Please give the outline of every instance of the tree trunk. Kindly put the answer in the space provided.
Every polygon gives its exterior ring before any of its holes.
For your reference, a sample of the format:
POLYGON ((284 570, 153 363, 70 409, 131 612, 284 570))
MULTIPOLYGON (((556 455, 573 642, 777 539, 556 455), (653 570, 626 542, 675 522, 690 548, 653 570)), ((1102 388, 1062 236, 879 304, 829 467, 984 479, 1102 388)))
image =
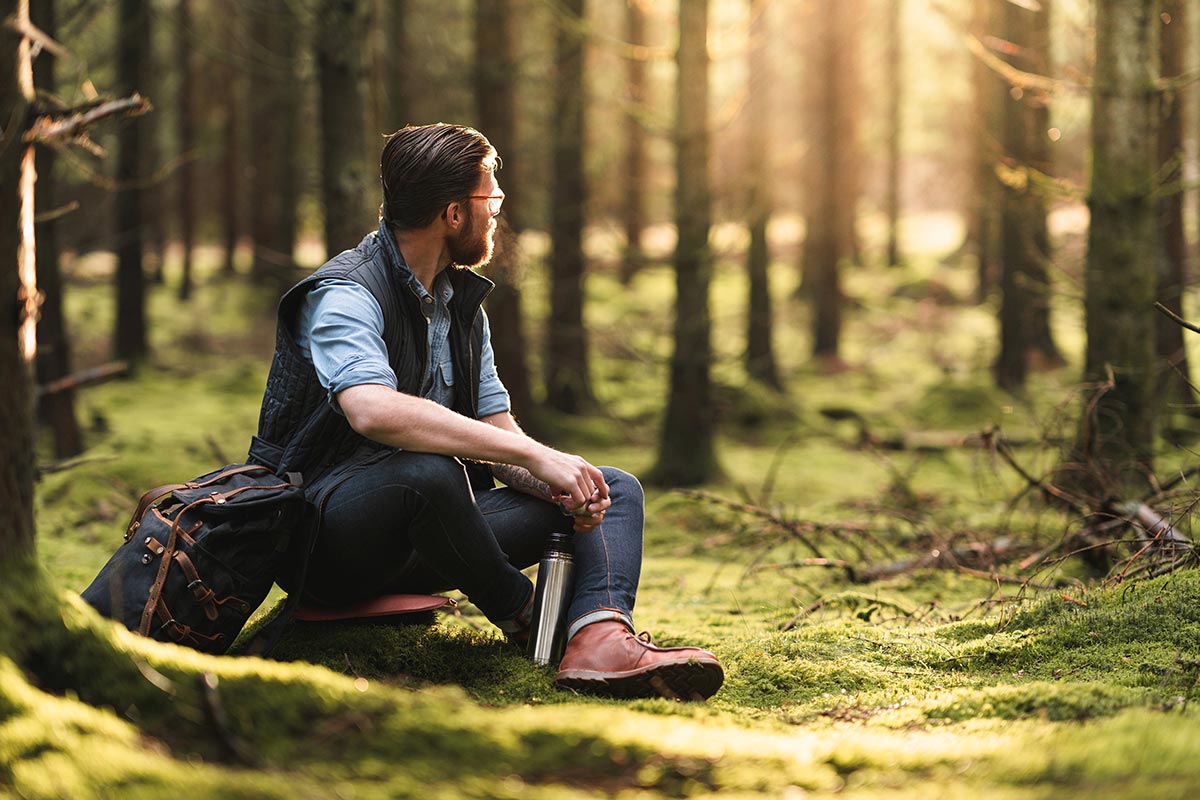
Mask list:
MULTIPOLYGON (((226 90, 224 98, 224 118, 222 124, 221 213, 224 253, 223 275, 227 278, 236 274, 236 250, 242 227, 240 193, 242 171, 241 154, 241 112, 244 107, 241 72, 233 63, 227 63, 220 68, 226 90)), ((225 47, 230 49, 243 40, 243 19, 237 7, 231 6, 223 9, 226 41, 225 47)))
POLYGON ((747 265, 749 288, 746 364, 747 373, 754 379, 777 390, 782 389, 772 344, 773 316, 769 279, 770 252, 767 237, 767 229, 773 204, 771 189, 773 178, 767 161, 769 121, 767 90, 771 83, 767 53, 769 30, 767 23, 768 4, 766 0, 750 0, 751 27, 748 53, 747 148, 749 191, 747 201, 750 242, 747 265))
MULTIPOLYGON (((145 357, 148 351, 145 310, 145 280, 142 263, 143 249, 143 191, 140 185, 144 178, 139 168, 142 152, 142 128, 139 119, 125 121, 119 132, 116 171, 118 189, 115 200, 116 247, 117 253, 117 300, 115 347, 117 357, 133 364, 145 357)), ((117 94, 125 97, 138 90, 149 50, 150 36, 149 8, 138 0, 120 0, 118 33, 117 94)))
POLYGON ((861 242, 857 229, 857 209, 862 190, 861 166, 864 156, 859 140, 859 121, 861 102, 863 95, 859 51, 864 21, 863 0, 822 0, 824 5, 833 6, 834 23, 833 32, 837 54, 836 64, 829 74, 838 92, 839 102, 831 113, 835 115, 838 136, 835 190, 834 196, 839 207, 836 219, 839 258, 857 266, 863 264, 861 242))
POLYGON ((177 203, 181 252, 181 280, 179 288, 179 300, 187 302, 190 298, 193 286, 192 265, 192 253, 194 241, 195 202, 194 187, 194 160, 196 156, 195 131, 196 126, 193 97, 193 77, 191 43, 192 30, 190 0, 177 0, 176 13, 176 51, 179 86, 177 96, 177 131, 180 160, 178 170, 177 203))
POLYGON ((256 281, 266 283, 288 281, 294 267, 294 249, 296 229, 296 202, 299 189, 297 146, 299 87, 295 74, 299 23, 291 6, 283 0, 265 0, 252 7, 252 38, 255 48, 248 113, 253 164, 250 195, 252 199, 254 251, 252 275, 256 281))
POLYGON ((1111 368, 1112 387, 1086 399, 1077 449, 1086 471, 1103 488, 1134 481, 1152 462, 1154 435, 1154 395, 1155 313, 1152 307, 1156 282, 1157 229, 1154 196, 1159 21, 1157 0, 1099 0, 1096 9, 1096 63, 1093 85, 1093 164, 1089 203, 1091 214, 1086 262, 1085 303, 1087 342, 1084 381, 1103 384, 1111 368))
POLYGON ((322 188, 324 215, 324 238, 328 257, 356 245, 371 228, 371 216, 366 207, 368 169, 364 162, 362 130, 366 123, 366 111, 363 90, 364 68, 359 45, 366 37, 366 18, 361 5, 353 0, 322 0, 316 33, 320 100, 322 188))
POLYGON ((904 87, 903 24, 904 0, 888 0, 887 5, 887 52, 885 58, 887 69, 887 169, 885 195, 885 208, 887 219, 886 263, 890 266, 899 266, 901 262, 899 241, 901 146, 903 129, 901 113, 904 87))
POLYGON ((570 414, 579 413, 592 404, 593 398, 589 375, 588 345, 583 319, 583 286, 585 266, 582 241, 586 192, 583 170, 584 111, 585 91, 583 53, 584 0, 566 0, 556 36, 556 67, 554 79, 553 164, 551 216, 551 266, 550 311, 546 336, 545 377, 547 405, 559 411, 570 414))
POLYGON ((838 169, 843 160, 844 141, 839 134, 839 123, 843 116, 840 107, 847 98, 841 93, 838 79, 839 61, 839 15, 844 12, 837 3, 819 2, 815 13, 813 47, 809 54, 810 66, 805 84, 810 95, 806 105, 814 114, 808 158, 810 164, 804 251, 804 273, 805 295, 812 307, 813 356, 822 359, 837 359, 839 348, 842 297, 839 282, 839 263, 843 254, 839 247, 844 243, 841 215, 845 213, 838 169))
MULTIPOLYGON (((1157 300, 1177 314, 1183 316, 1182 296, 1186 282, 1187 251, 1183 215, 1185 194, 1183 190, 1185 153, 1184 140, 1185 103, 1189 97, 1188 88, 1181 86, 1168 91, 1163 98, 1164 103, 1158 135, 1158 161, 1161 172, 1160 183, 1165 187, 1157 205, 1161 238, 1157 262, 1157 300)), ((1157 318, 1156 354, 1161 368, 1158 390, 1168 402, 1194 406, 1196 400, 1192 387, 1182 328, 1160 314, 1157 318)), ((1162 63, 1161 74, 1168 79, 1178 78, 1188 71, 1187 0, 1163 0, 1161 42, 1162 63)))
MULTIPOLYGON (((0 254, 0 293, 11 313, 0 314, 0 394, 0 442, 3 448, 0 460, 0 565, 10 569, 24 568, 34 557, 33 485, 34 481, 32 392, 30 372, 19 338, 23 315, 11 311, 24 308, 23 279, 20 271, 25 248, 35 243, 22 241, 22 214, 31 215, 32 208, 23 208, 23 203, 33 204, 32 189, 22 178, 33 168, 31 152, 22 140, 33 89, 29 42, 10 25, 0 25, 0 119, 7 121, 0 130, 0 254)), ((29 19, 28 0, 0 0, 0 19, 25 24, 29 19)))
POLYGON ((676 309, 674 325, 674 351, 671 359, 669 396, 663 424, 658 461, 650 479, 657 484, 673 486, 697 485, 711 479, 719 472, 715 452, 715 417, 710 372, 712 356, 709 293, 712 271, 712 258, 708 243, 711 215, 708 114, 709 106, 709 62, 707 50, 708 0, 685 0, 679 5, 680 29, 677 57, 676 124, 676 220, 678 239, 675 257, 676 283, 676 309))
MULTIPOLYGON (((1028 267, 1032 300, 1029 313, 1030 341, 1030 356, 1037 358, 1041 367, 1061 367, 1066 363, 1053 338, 1051 322, 1051 308, 1053 294, 1048 266, 1052 263, 1052 256, 1045 198, 1041 197, 1033 212, 1034 218, 1031 228, 1033 235, 1031 250, 1041 256, 1030 259, 1028 267)), ((1029 156, 1027 162, 1048 176, 1054 172, 1054 162, 1048 132, 1050 125, 1049 96, 1041 102, 1032 101, 1032 124, 1028 130, 1029 156)), ((1040 8, 1033 16, 1029 49, 1033 72, 1047 75, 1051 74, 1051 19, 1053 12, 1053 0, 1040 0, 1040 8)))
POLYGON ((647 45, 644 0, 626 0, 625 21, 625 38, 632 50, 626 59, 627 109, 625 115, 625 147, 623 169, 625 184, 622 200, 621 216, 626 245, 619 275, 622 283, 628 286, 645 261, 641 240, 644 223, 645 166, 646 158, 646 136, 643 118, 647 110, 646 64, 642 49, 647 45))
MULTIPOLYGON (((1001 185, 997 179, 995 169, 999 156, 1003 107, 1007 97, 1007 84, 982 59, 976 58, 973 63, 973 89, 974 109, 971 132, 973 161, 972 184, 968 206, 965 248, 975 253, 977 261, 976 303, 984 303, 1000 271, 1000 223, 998 210, 1002 204, 1001 185)), ((983 43, 997 28, 998 8, 992 0, 975 0, 972 14, 971 35, 983 43)))
MULTIPOLYGON (((533 409, 519 279, 522 257, 518 238, 523 226, 522 190, 513 182, 505 182, 506 197, 501 218, 502 226, 497 247, 486 273, 497 285, 487 300, 497 369, 509 391, 512 413, 534 428, 533 409)), ((514 81, 516 74, 514 15, 512 0, 475 0, 475 100, 479 126, 501 155, 516 152, 514 81)))
MULTIPOLYGON (((1031 355, 1038 350, 1049 360, 1062 363, 1049 332, 1049 291, 1046 264, 1050 256, 1045 200, 1032 172, 1050 173, 1050 156, 1047 132, 1049 122, 1048 95, 1033 88, 1014 86, 1006 99, 1004 109, 1004 144, 1007 164, 1013 177, 1004 186, 1001 225, 1001 261, 1000 351, 993 369, 998 386, 1014 392, 1024 385, 1031 355)), ((1048 72, 1049 43, 1048 0, 1035 9, 1011 4, 1004 5, 1005 37, 1016 53, 1007 60, 1021 71, 1042 74, 1048 72)))
MULTIPOLYGON (((59 266, 58 220, 52 218, 36 223, 37 254, 37 284, 44 297, 40 311, 40 320, 37 330, 37 351, 36 366, 38 382, 44 384, 71 374, 70 346, 64 315, 64 288, 59 266)), ((39 417, 52 431, 55 457, 61 459, 79 454, 83 448, 82 436, 77 418, 73 391, 68 390, 42 397, 39 417)), ((36 207, 43 213, 54 210, 56 206, 55 150, 41 147, 36 153, 38 180, 36 187, 36 207)), ((38 90, 53 95, 56 89, 54 56, 44 49, 33 64, 34 82, 38 90)), ((50 37, 56 39, 57 31, 54 0, 41 0, 31 11, 31 22, 50 37)))
POLYGON ((373 63, 373 75, 371 83, 372 100, 374 105, 375 134, 390 133, 415 121, 410 118, 410 99, 408 87, 409 76, 413 65, 407 39, 409 0, 375 0, 375 17, 383 43, 373 63))

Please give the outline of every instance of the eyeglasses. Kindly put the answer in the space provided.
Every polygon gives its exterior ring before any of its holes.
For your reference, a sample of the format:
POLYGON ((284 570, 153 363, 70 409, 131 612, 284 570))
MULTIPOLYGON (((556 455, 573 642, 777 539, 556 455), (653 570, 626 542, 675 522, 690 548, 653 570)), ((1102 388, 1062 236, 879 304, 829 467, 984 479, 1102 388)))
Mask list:
POLYGON ((480 195, 469 196, 469 199, 483 199, 487 200, 487 208, 490 215, 494 217, 499 214, 502 205, 506 195, 502 194, 488 196, 480 195))

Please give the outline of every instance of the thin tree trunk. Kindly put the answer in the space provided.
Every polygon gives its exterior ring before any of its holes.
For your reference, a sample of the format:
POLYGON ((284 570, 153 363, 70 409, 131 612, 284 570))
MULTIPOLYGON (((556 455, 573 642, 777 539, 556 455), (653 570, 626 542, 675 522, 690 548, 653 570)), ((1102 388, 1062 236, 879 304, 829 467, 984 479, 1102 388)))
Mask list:
POLYGON ((416 121, 410 119, 411 105, 409 86, 410 74, 414 66, 407 39, 409 0, 376 0, 377 19, 384 45, 375 62, 375 76, 372 81, 372 90, 375 103, 376 133, 389 133, 416 121))
MULTIPOLYGON (((537 427, 532 417, 533 406, 523 321, 522 300, 518 279, 522 257, 518 238, 523 224, 522 193, 515 181, 505 181, 506 198, 501 219, 502 229, 488 274, 496 285, 487 302, 497 369, 509 391, 512 413, 530 426, 537 427)), ((512 0, 475 0, 475 101, 479 126, 501 155, 516 152, 515 107, 515 16, 512 0)))
POLYGON ((859 120, 861 103, 854 101, 863 94, 859 49, 864 19, 863 0, 822 0, 823 4, 834 6, 835 21, 833 30, 837 51, 837 63, 830 75, 836 86, 840 101, 833 111, 837 121, 837 176, 834 196, 839 207, 836 217, 839 259, 858 266, 863 263, 861 241, 857 231, 857 209, 862 190, 861 166, 864 155, 859 139, 859 120))
POLYGON ((178 169, 177 197, 181 254, 181 280, 179 288, 179 299, 186 302, 190 299, 193 286, 192 265, 192 253, 194 241, 195 199, 194 191, 195 119, 193 108, 193 79, 191 38, 192 32, 190 0, 177 0, 176 13, 176 52, 179 83, 177 98, 177 133, 181 160, 178 169))
MULTIPOLYGON (((37 333, 37 351, 36 366, 38 382, 45 384, 71 373, 70 345, 64 317, 64 289, 59 266, 58 219, 50 218, 36 224, 37 254, 37 284, 44 296, 37 333)), ((75 409, 74 392, 67 390, 44 396, 40 404, 40 417, 52 430, 55 457, 61 459, 79 454, 83 450, 82 436, 75 409)), ((42 213, 56 209, 55 150, 41 147, 36 154, 38 181, 36 185, 36 206, 42 213)), ((52 95, 56 93, 55 58, 49 51, 42 51, 33 64, 34 81, 38 90, 52 95)), ((55 0, 40 0, 31 10, 31 22, 52 39, 57 37, 55 0)))
MULTIPOLYGON (((143 194, 141 183, 144 178, 139 168, 142 152, 142 129, 138 118, 124 123, 119 133, 116 172, 118 189, 115 200, 116 245, 118 263, 117 274, 115 350, 118 358, 135 363, 145 357, 148 351, 145 309, 145 279, 143 271, 143 194)), ((150 41, 149 9, 140 0, 120 0, 118 32, 117 94, 125 96, 137 91, 142 78, 150 41)))
POLYGON ((299 186, 297 171, 299 88, 295 73, 299 23, 291 6, 281 0, 265 0, 253 6, 252 37, 255 47, 248 115, 253 161, 251 187, 253 218, 254 257, 252 275, 256 281, 265 283, 287 281, 293 270, 296 227, 296 203, 299 186))
POLYGON ((905 83, 904 79, 903 26, 904 0, 887 0, 887 51, 885 62, 888 66, 887 111, 887 168, 885 198, 885 207, 887 219, 886 263, 890 266, 899 266, 901 262, 899 243, 901 148, 903 128, 901 115, 905 83))
POLYGON ((320 92, 322 187, 324 213, 324 238, 328 256, 355 246, 371 228, 371 216, 366 207, 368 170, 364 162, 362 130, 367 121, 363 88, 364 66, 359 45, 366 35, 366 19, 363 7, 354 0, 323 0, 316 30, 318 71, 320 92))
POLYGON ((1155 127, 1157 99, 1159 18, 1157 0, 1099 0, 1096 9, 1096 65, 1093 86, 1093 163, 1089 205, 1091 213, 1086 266, 1085 303, 1087 341, 1084 380, 1101 385, 1111 369, 1113 380, 1111 387, 1086 399, 1077 452, 1088 473, 1100 481, 1100 489, 1135 481, 1152 462, 1154 435, 1154 382, 1155 326, 1153 304, 1156 280, 1157 229, 1153 186, 1156 167, 1155 127))
POLYGON ((641 241, 645 220, 644 199, 645 187, 646 136, 643 118, 647 110, 646 64, 641 49, 647 44, 645 19, 644 0, 626 0, 625 19, 625 38, 632 51, 625 60, 628 108, 624 116, 625 132, 625 147, 623 169, 625 188, 622 198, 621 216, 626 245, 619 275, 622 283, 628 286, 645 261, 641 241))
MULTIPOLYGON (((1025 181, 1010 180, 1004 187, 1001 224, 1002 294, 999 316, 1000 328, 1000 351, 993 370, 998 386, 1014 392, 1025 384, 1031 352, 1048 348, 1057 359, 1057 353, 1049 334, 1049 297, 1045 264, 1050 256, 1045 202, 1032 172, 1049 173, 1048 96, 1031 88, 1014 86, 1005 102, 1004 133, 1005 156, 1014 176, 1028 170, 1025 181)), ((1043 74, 1047 71, 1049 47, 1048 7, 1045 1, 1036 9, 1010 4, 1004 5, 1005 37, 1015 48, 1008 61, 1022 71, 1043 74)))
POLYGON ((669 392, 657 462, 650 479, 659 484, 675 486, 694 485, 710 480, 719 472, 715 451, 715 419, 710 372, 712 356, 709 298, 713 259, 708 244, 711 215, 708 112, 709 104, 709 62, 707 50, 708 0, 682 0, 679 7, 680 29, 677 57, 676 124, 676 220, 678 240, 675 256, 676 284, 676 308, 674 326, 674 351, 671 359, 669 392))
POLYGON ((584 107, 585 94, 583 50, 584 0, 566 0, 556 34, 556 67, 554 81, 553 163, 551 217, 551 264, 550 311, 546 336, 545 380, 547 405, 568 414, 579 413, 592 404, 587 338, 583 318, 583 285, 585 268, 582 239, 586 201, 586 188, 583 171, 584 107))
POLYGON ((814 23, 815 43, 809 55, 811 67, 805 84, 811 96, 806 106, 816 113, 809 149, 810 179, 804 253, 804 282, 807 286, 805 294, 812 308, 813 356, 824 359, 837 359, 839 348, 842 297, 839 282, 843 225, 840 216, 846 212, 838 186, 843 144, 838 125, 843 116, 839 108, 846 98, 841 94, 837 74, 839 63, 838 16, 842 11, 837 3, 818 2, 814 23))
POLYGON ((772 177, 767 161, 769 120, 767 91, 772 82, 766 53, 769 31, 767 20, 768 0, 750 0, 751 27, 748 53, 749 67, 747 111, 747 145, 749 192, 747 201, 750 242, 747 267, 749 287, 746 364, 747 373, 756 380, 777 390, 782 389, 772 343, 773 314, 769 280, 770 253, 767 237, 767 229, 773 205, 771 193, 772 177))
MULTIPOLYGON (((998 209, 1001 205, 1001 186, 996 176, 995 167, 999 159, 1003 104, 1007 95, 1005 82, 981 59, 975 58, 972 69, 974 106, 972 135, 973 149, 972 186, 968 208, 966 246, 975 253, 977 261, 976 303, 984 303, 999 273, 1000 225, 998 209)), ((974 0, 971 34, 982 43, 997 30, 997 6, 990 0, 974 0)))
MULTIPOLYGON (((1031 300, 1028 321, 1030 331, 1028 356, 1037 358, 1042 368, 1060 367, 1066 364, 1053 338, 1051 322, 1052 288, 1048 266, 1053 260, 1047 217, 1048 211, 1045 197, 1039 196, 1031 209, 1029 276, 1031 300)), ((1054 173, 1054 163, 1048 132, 1050 125, 1049 95, 1031 100, 1031 119, 1027 130, 1029 154, 1026 162, 1048 177, 1054 173)), ((1051 75, 1051 22, 1054 0, 1040 0, 1040 7, 1033 16, 1028 48, 1031 60, 1030 71, 1039 74, 1051 75)))
MULTIPOLYGON (((35 202, 30 187, 22 185, 23 170, 32 169, 32 155, 26 156, 29 147, 23 143, 24 125, 11 123, 25 120, 33 94, 33 86, 29 42, 10 25, 0 25, 0 118, 8 122, 0 129, 0 254, 0 296, 11 312, 0 314, 0 395, 0 565, 22 570, 34 557, 33 485, 34 479, 32 391, 30 371, 19 340, 22 316, 10 310, 23 308, 21 265, 22 247, 34 247, 34 241, 22 242, 22 204, 35 202)), ((29 20, 28 0, 0 0, 0 19, 23 23, 29 20)))
MULTIPOLYGON (((1185 104, 1190 94, 1182 85, 1164 94, 1158 141, 1158 161, 1161 172, 1160 182, 1167 189, 1160 197, 1158 207, 1161 241, 1157 262, 1157 300, 1177 314, 1183 316, 1182 296, 1186 282, 1187 251, 1183 215, 1185 195, 1181 187, 1184 177, 1184 136, 1185 104)), ((1156 352, 1161 369, 1158 389, 1168 401, 1193 406, 1196 401, 1192 387, 1182 328, 1160 314, 1157 319, 1156 352)), ((1189 58, 1187 28, 1189 23, 1186 0, 1163 0, 1161 53, 1162 63, 1161 74, 1169 80, 1185 74, 1189 58)))
MULTIPOLYGON (((226 278, 236 274, 236 251, 240 233, 242 229, 240 193, 241 182, 241 111, 244 107, 241 72, 230 62, 221 68, 226 90, 224 97, 224 117, 222 127, 221 200, 221 216, 223 232, 224 258, 222 273, 226 278)), ((242 40, 243 19, 238 9, 232 6, 224 9, 224 26, 228 49, 242 40)))

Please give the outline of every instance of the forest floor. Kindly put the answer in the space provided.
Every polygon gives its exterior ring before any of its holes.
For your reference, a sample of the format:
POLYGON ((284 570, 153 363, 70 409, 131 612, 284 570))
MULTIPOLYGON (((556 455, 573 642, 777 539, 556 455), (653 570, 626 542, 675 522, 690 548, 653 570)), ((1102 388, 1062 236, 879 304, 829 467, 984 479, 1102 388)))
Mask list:
MULTIPOLYGON (((272 299, 239 283, 208 278, 185 310, 166 286, 151 294, 153 359, 135 378, 85 389, 78 400, 91 447, 80 462, 41 477, 37 498, 40 558, 63 592, 68 625, 110 636, 176 700, 178 719, 210 733, 194 741, 177 735, 170 718, 143 719, 135 705, 98 709, 37 685, 0 658, 0 792, 22 797, 157 797, 182 790, 195 797, 785 797, 1192 797, 1199 793, 1200 574, 1185 570, 1150 580, 1122 580, 1073 558, 1022 569, 1022 558, 1052 549, 1080 520, 1044 504, 979 434, 1000 427, 1027 471, 1043 475, 1060 459, 1084 391, 1076 384, 1082 340, 1078 300, 1058 299, 1054 330, 1072 365, 1034 376, 1018 398, 992 389, 988 371, 995 339, 994 307, 971 305, 973 269, 941 263, 932 250, 899 270, 873 266, 847 270, 844 366, 807 361, 807 312, 793 296, 794 272, 787 263, 776 268, 777 343, 787 394, 746 386, 740 367, 746 292, 738 259, 720 258, 713 293, 723 478, 693 494, 649 488, 646 554, 636 618, 660 643, 704 645, 721 657, 727 676, 723 689, 705 704, 650 700, 615 703, 554 689, 552 670, 534 667, 463 601, 456 613, 413 625, 295 629, 280 643, 273 662, 237 657, 208 658, 111 630, 74 599, 120 542, 124 519, 142 490, 241 459, 253 428, 273 337, 272 299), (216 686, 203 700, 190 689, 202 673, 216 686)), ((604 270, 589 279, 587 312, 601 412, 578 420, 542 415, 531 422, 554 445, 643 474, 652 466, 670 347, 672 273, 659 265, 624 289, 604 270)), ((111 316, 106 262, 75 262, 69 312, 80 365, 104 360, 111 316)), ((1157 463, 1160 476, 1196 463, 1189 447, 1164 444, 1157 463)), ((526 291, 531 320, 544 318, 545 287, 530 273, 526 291)), ((1195 439, 1197 425, 1180 413, 1169 420, 1176 441, 1195 439)), ((1161 511, 1190 534, 1189 497, 1161 511)))

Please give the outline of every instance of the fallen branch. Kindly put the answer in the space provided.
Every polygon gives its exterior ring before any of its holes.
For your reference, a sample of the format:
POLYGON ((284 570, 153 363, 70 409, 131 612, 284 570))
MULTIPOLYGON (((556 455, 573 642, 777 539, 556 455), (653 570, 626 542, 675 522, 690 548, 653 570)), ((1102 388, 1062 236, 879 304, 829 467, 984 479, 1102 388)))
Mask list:
POLYGON ((151 103, 137 92, 128 97, 106 102, 85 111, 70 113, 64 118, 56 120, 48 116, 38 116, 24 137, 27 142, 60 146, 76 140, 85 134, 90 126, 111 116, 122 115, 136 116, 149 112, 152 108, 151 103))
POLYGON ((130 368, 128 362, 122 361, 108 363, 59 378, 36 388, 36 397, 38 398, 104 382, 128 373, 130 368))

